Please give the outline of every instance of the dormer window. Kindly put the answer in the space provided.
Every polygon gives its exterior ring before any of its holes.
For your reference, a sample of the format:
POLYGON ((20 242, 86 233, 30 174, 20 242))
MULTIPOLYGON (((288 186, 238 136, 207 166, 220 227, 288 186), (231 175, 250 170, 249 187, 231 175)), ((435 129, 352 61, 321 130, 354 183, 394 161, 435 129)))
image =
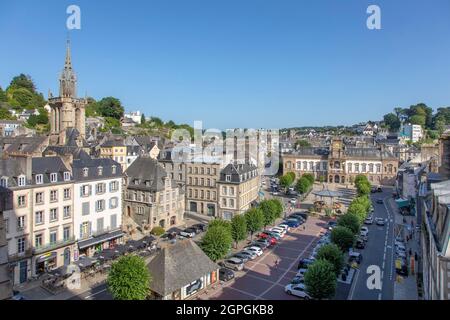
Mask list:
POLYGON ((70 181, 71 176, 70 173, 71 172, 64 172, 64 181, 70 181))
POLYGON ((84 177, 88 177, 88 175, 89 169, 87 168, 83 168, 83 175, 84 177))
POLYGON ((57 173, 51 173, 50 176, 50 180, 52 183, 57 182, 57 173))
POLYGON ((25 186, 26 184, 26 177, 23 175, 22 175, 18 177, 18 186, 25 186))
POLYGON ((6 177, 2 177, 0 180, 0 186, 2 187, 6 187, 4 188, 8 187, 8 178, 6 177))
POLYGON ((36 177, 36 184, 43 184, 43 175, 41 174, 37 174, 36 177))
POLYGON ((103 172, 103 167, 99 166, 98 169, 98 176, 102 176, 103 172))
POLYGON ((146 186, 149 187, 150 187, 150 182, 148 179, 146 182, 146 186))
POLYGON ((134 182, 135 185, 138 185, 139 184, 139 180, 137 179, 135 179, 134 182))
POLYGON ((112 167, 112 174, 116 174, 116 167, 114 164, 112 167))
POLYGON ((231 175, 226 175, 226 177, 225 177, 227 182, 230 182, 231 180, 231 175))

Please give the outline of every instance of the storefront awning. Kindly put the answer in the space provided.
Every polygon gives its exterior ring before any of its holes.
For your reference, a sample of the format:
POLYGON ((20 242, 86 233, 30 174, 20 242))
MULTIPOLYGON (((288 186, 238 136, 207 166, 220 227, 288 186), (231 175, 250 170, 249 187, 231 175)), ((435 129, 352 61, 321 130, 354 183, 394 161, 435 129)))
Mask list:
POLYGON ((42 263, 42 262, 56 258, 57 254, 56 252, 50 252, 52 253, 48 253, 39 257, 36 261, 38 263, 42 263))
POLYGON ((407 199, 396 199, 395 201, 397 204, 398 208, 409 207, 410 205, 410 201, 407 199))
POLYGON ((87 240, 81 241, 78 244, 80 250, 84 249, 97 244, 103 243, 103 242, 122 237, 125 234, 120 230, 116 230, 116 231, 101 235, 87 240))

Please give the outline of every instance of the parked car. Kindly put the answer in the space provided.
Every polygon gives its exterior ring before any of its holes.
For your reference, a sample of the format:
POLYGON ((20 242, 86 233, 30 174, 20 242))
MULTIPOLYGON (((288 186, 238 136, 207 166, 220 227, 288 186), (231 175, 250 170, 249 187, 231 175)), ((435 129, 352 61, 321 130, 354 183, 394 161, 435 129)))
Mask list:
POLYGON ((294 284, 289 284, 285 287, 285 291, 287 294, 296 296, 306 300, 310 299, 310 297, 306 291, 305 286, 302 284, 292 285, 294 284))
POLYGON ((237 253, 233 255, 235 256, 232 257, 235 257, 243 261, 243 263, 245 263, 250 260, 250 257, 247 255, 240 252, 237 253))
POLYGON ((365 243, 364 239, 360 238, 359 237, 356 241, 356 248, 360 249, 364 249, 365 247, 365 243))
POLYGON ((337 222, 335 221, 329 221, 327 225, 328 229, 328 230, 332 230, 333 228, 337 226, 337 222))
POLYGON ((259 238, 261 239, 256 239, 258 240, 254 241, 255 244, 259 244, 257 243, 264 245, 266 248, 270 246, 271 244, 270 240, 269 239, 265 239, 259 238))
POLYGON ((235 276, 234 272, 231 270, 227 268, 220 268, 219 271, 219 280, 222 281, 226 282, 232 280, 235 276))
POLYGON ((287 218, 291 219, 295 219, 296 220, 301 224, 305 223, 305 221, 301 216, 294 214, 291 215, 287 218))
POLYGON ((363 226, 362 228, 361 226, 360 232, 360 236, 368 236, 369 231, 367 227, 363 226))
POLYGON ((314 261, 310 259, 305 258, 301 258, 303 259, 300 259, 298 265, 298 269, 307 269, 309 265, 313 263, 314 261))
POLYGON ((281 239, 281 235, 278 233, 271 231, 263 231, 263 233, 268 235, 268 236, 276 239, 277 241, 281 239))
POLYGON ((260 248, 262 251, 266 250, 268 246, 266 244, 254 241, 255 242, 253 242, 249 245, 260 248))
POLYGON ((239 271, 243 270, 244 266, 244 264, 242 260, 234 257, 227 259, 220 263, 219 264, 220 266, 237 271, 239 271))
POLYGON ((379 218, 379 217, 375 219, 376 223, 376 225, 380 226, 384 226, 385 224, 385 219, 383 218, 379 218))
POLYGON ((370 217, 368 217, 364 220, 364 224, 368 225, 372 225, 373 223, 373 219, 370 215, 370 217))
POLYGON ((196 234, 196 230, 192 228, 188 228, 186 229, 181 231, 180 234, 182 236, 188 238, 193 238, 196 234))
POLYGON ((300 268, 296 274, 297 277, 304 277, 304 276, 307 271, 307 269, 305 268, 300 268))
POLYGON ((290 231, 290 227, 286 224, 284 223, 282 223, 278 225, 278 227, 283 228, 286 232, 290 231))
POLYGON ((299 284, 304 284, 304 277, 295 277, 291 280, 290 284, 296 285, 299 284))
POLYGON ((285 233, 286 235, 286 230, 284 228, 278 227, 274 227, 270 229, 269 230, 269 231, 278 233, 282 236, 280 237, 284 237, 285 233))
POLYGON ((297 199, 293 198, 292 197, 289 201, 289 203, 295 205, 297 203, 297 199))
POLYGON ((279 194, 279 192, 277 191, 273 191, 272 194, 274 196, 278 196, 279 194))
POLYGON ((305 212, 296 212, 293 214, 301 216, 303 219, 303 220, 307 221, 308 217, 308 214, 305 212))
POLYGON ((199 224, 195 224, 190 227, 193 228, 198 232, 196 233, 198 233, 206 231, 207 227, 207 225, 200 223, 199 224))
POLYGON ((294 219, 287 219, 284 223, 288 225, 288 226, 292 228, 296 228, 300 226, 300 222, 298 220, 294 219))
POLYGON ((257 256, 261 256, 263 253, 262 249, 259 247, 253 246, 249 246, 244 248, 244 251, 249 251, 255 253, 257 256))
POLYGON ((355 261, 359 264, 361 263, 363 258, 361 254, 361 253, 353 251, 354 252, 349 253, 349 262, 351 262, 355 261))
POLYGON ((382 199, 377 199, 376 202, 378 204, 383 204, 384 203, 382 199))
POLYGON ((258 255, 254 252, 249 250, 243 250, 241 251, 240 252, 240 253, 247 256, 250 260, 254 260, 258 255))

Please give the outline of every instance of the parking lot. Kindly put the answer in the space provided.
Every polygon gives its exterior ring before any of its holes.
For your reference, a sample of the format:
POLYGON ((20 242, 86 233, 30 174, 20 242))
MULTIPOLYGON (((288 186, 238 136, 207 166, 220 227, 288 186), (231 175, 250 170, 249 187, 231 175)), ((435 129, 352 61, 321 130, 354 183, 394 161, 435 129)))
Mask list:
POLYGON ((310 217, 305 224, 305 231, 302 226, 295 229, 291 229, 279 243, 272 248, 264 251, 263 255, 252 261, 247 262, 243 271, 236 272, 236 278, 213 289, 210 289, 201 293, 196 299, 204 300, 209 299, 232 300, 264 300, 268 299, 279 300, 284 300, 299 299, 284 293, 284 287, 290 282, 297 272, 297 267, 299 259, 309 257, 319 239, 320 234, 325 231, 326 222, 318 218, 310 217))

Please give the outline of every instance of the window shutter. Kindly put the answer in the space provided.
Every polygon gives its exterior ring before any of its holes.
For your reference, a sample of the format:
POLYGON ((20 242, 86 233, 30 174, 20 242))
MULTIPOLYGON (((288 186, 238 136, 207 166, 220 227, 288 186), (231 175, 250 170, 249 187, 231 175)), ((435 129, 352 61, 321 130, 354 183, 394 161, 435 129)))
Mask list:
POLYGON ((89 185, 89 196, 92 195, 92 185, 89 185))
POLYGON ((83 186, 80 186, 80 195, 83 196, 83 186))
POLYGON ((84 225, 80 224, 80 238, 83 238, 83 226, 84 225))

